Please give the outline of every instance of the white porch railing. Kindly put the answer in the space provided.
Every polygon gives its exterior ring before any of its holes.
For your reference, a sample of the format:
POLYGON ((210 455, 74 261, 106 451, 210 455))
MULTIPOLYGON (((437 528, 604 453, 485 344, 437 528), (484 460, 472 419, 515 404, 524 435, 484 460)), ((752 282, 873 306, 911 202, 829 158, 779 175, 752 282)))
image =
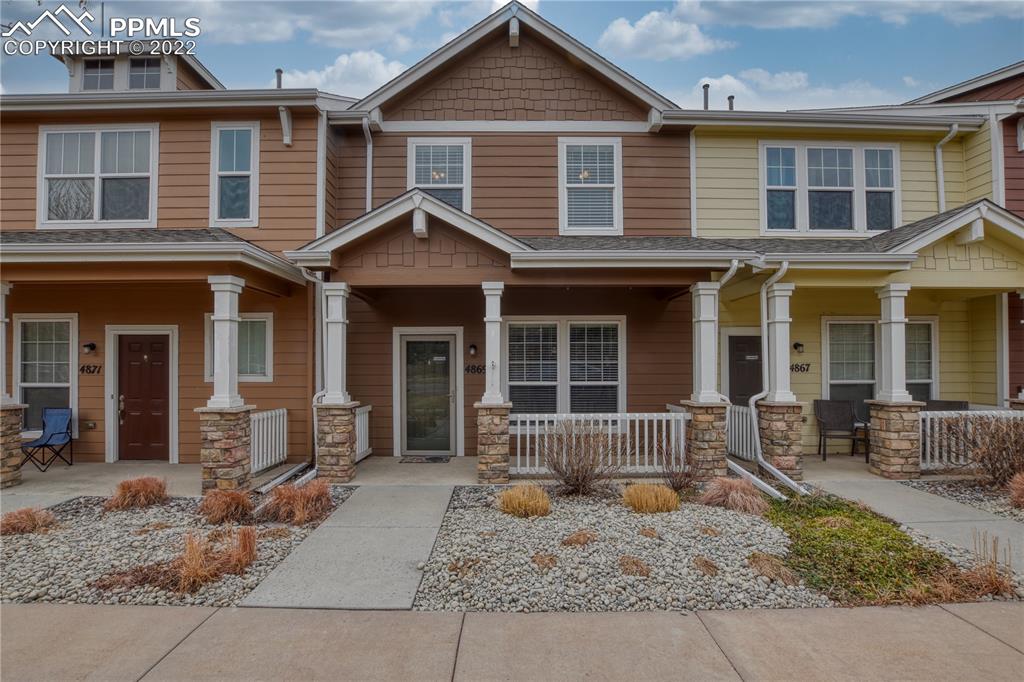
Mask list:
POLYGON ((759 435, 754 415, 749 407, 738 405, 730 405, 727 410, 726 432, 727 440, 727 450, 728 454, 746 461, 755 461, 757 452, 755 440, 759 435))
POLYGON ((373 406, 367 405, 356 408, 355 419, 356 452, 355 459, 356 462, 372 454, 372 448, 370 444, 370 414, 373 406))
POLYGON ((667 452, 680 459, 684 456, 686 440, 685 429, 689 414, 678 412, 657 413, 551 414, 511 414, 510 419, 510 474, 547 474, 545 462, 546 453, 554 448, 560 435, 579 434, 605 434, 616 441, 608 447, 609 455, 619 459, 614 463, 622 473, 644 473, 660 471, 663 467, 662 459, 667 452))
POLYGON ((922 470, 941 469, 963 466, 969 463, 969 447, 968 438, 963 437, 965 429, 969 438, 970 430, 977 427, 979 418, 1014 420, 1024 420, 1024 412, 1008 410, 972 410, 968 411, 920 411, 921 457, 921 466, 922 470))
POLYGON ((285 461, 288 453, 287 420, 287 409, 281 408, 273 410, 252 413, 250 418, 251 426, 251 473, 254 474, 277 465, 285 461))

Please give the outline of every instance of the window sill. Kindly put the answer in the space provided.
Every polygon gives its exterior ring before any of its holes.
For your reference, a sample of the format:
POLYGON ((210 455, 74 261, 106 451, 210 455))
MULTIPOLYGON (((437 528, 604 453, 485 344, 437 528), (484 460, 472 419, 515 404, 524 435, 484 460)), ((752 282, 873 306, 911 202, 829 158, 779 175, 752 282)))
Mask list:
POLYGON ((79 230, 102 229, 157 229, 156 223, 151 221, 141 222, 126 222, 119 221, 115 222, 79 222, 57 223, 37 223, 36 230, 79 230))
POLYGON ((813 230, 791 229, 776 229, 770 230, 766 228, 761 228, 760 236, 773 237, 814 238, 825 237, 829 238, 840 237, 868 237, 891 232, 894 228, 883 230, 861 230, 857 229, 841 230, 813 230))
POLYGON ((623 236, 623 231, 622 227, 604 228, 573 228, 559 227, 559 236, 623 236))
POLYGON ((211 221, 209 227, 213 229, 253 228, 257 228, 259 225, 257 219, 248 219, 235 221, 219 220, 211 221))

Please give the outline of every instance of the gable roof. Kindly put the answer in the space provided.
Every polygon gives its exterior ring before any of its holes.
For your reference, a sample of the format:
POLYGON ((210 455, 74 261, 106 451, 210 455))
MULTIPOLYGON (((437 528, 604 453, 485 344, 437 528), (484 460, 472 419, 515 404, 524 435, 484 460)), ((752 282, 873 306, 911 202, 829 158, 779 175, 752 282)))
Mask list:
POLYGON ((601 75, 609 81, 651 107, 660 110, 677 107, 673 102, 613 64, 574 38, 515 0, 513 0, 458 36, 355 104, 352 110, 371 111, 417 84, 419 81, 447 65, 514 18, 522 25, 531 29, 601 75))
POLYGON ((958 96, 986 86, 1024 74, 1024 61, 1020 61, 933 92, 907 102, 905 104, 924 104, 941 102, 946 99, 958 96))

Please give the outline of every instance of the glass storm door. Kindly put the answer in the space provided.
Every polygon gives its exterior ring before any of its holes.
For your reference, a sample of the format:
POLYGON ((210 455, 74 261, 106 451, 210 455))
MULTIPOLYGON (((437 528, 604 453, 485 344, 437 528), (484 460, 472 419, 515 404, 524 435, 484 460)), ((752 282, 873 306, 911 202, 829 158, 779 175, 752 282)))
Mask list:
POLYGON ((455 455, 454 425, 456 392, 453 356, 455 336, 409 336, 402 338, 402 444, 403 454, 420 454, 455 455))

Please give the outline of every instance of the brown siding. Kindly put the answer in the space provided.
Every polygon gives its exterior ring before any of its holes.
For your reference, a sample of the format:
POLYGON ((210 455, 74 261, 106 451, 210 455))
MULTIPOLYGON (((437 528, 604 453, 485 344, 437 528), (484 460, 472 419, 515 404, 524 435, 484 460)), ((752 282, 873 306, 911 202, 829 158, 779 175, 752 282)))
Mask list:
MULTIPOLYGON (((594 288, 567 289, 506 288, 502 313, 507 317, 527 315, 626 315, 627 411, 663 412, 666 403, 676 403, 689 395, 692 383, 691 364, 690 298, 685 296, 669 301, 656 295, 657 290, 594 288)), ((473 343, 483 353, 484 343, 483 329, 484 301, 479 289, 374 289, 370 303, 354 295, 349 309, 349 382, 353 399, 373 406, 371 423, 372 443, 375 455, 392 455, 392 398, 393 326, 463 326, 464 362, 476 364, 481 356, 470 360, 467 347, 473 343)), ((467 455, 475 454, 476 435, 474 403, 484 394, 484 375, 464 374, 464 435, 467 455)))
MULTIPOLYGON (((260 120, 260 157, 259 228, 235 229, 234 233, 268 250, 279 251, 297 247, 315 238, 316 200, 316 117, 293 112, 293 146, 283 145, 279 117, 276 111, 260 115, 226 112, 201 116, 174 116, 82 118, 65 115, 62 119, 46 120, 47 124, 113 123, 118 122, 159 123, 158 228, 192 228, 209 226, 211 121, 260 120)), ((4 118, 0 153, 0 229, 36 229, 36 155, 38 143, 38 121, 4 118)))
POLYGON ((570 63, 560 52, 527 33, 521 35, 519 47, 509 47, 506 32, 502 32, 438 76, 429 78, 428 84, 386 106, 385 117, 390 120, 512 120, 646 121, 647 110, 637 102, 627 98, 579 65, 570 63))
POLYGON ((179 59, 177 65, 177 73, 176 90, 207 90, 212 89, 210 85, 200 78, 196 72, 182 60, 179 59))
MULTIPOLYGON (((558 234, 557 134, 473 134, 472 138, 472 212, 474 216, 514 236, 550 236, 558 234)), ((689 139, 687 134, 622 134, 624 235, 632 236, 688 235, 690 230, 689 139)), ((361 134, 350 133, 340 136, 337 184, 341 186, 334 227, 340 226, 365 212, 365 144, 361 134)), ((407 135, 379 134, 374 137, 373 204, 377 207, 407 190, 407 135)))
POLYGON ((1009 393, 1011 398, 1018 396, 1024 388, 1024 301, 1021 296, 1015 293, 1008 293, 1007 324, 1008 328, 1009 372, 1009 393))
MULTIPOLYGON (((78 343, 97 343, 96 354, 77 356, 78 364, 105 364, 105 326, 115 324, 173 324, 178 326, 179 344, 179 453, 181 462, 198 462, 200 443, 198 419, 194 409, 205 404, 212 392, 212 384, 204 381, 204 314, 212 311, 212 295, 206 284, 153 285, 136 284, 131 287, 99 284, 67 286, 18 283, 9 296, 9 315, 24 313, 78 313, 78 343)), ((309 316, 311 312, 304 289, 298 289, 291 297, 277 298, 246 290, 240 299, 241 312, 272 312, 274 331, 274 381, 263 383, 241 382, 240 392, 246 402, 260 409, 288 408, 289 412, 289 457, 297 462, 311 455, 308 436, 310 432, 312 384, 312 327, 309 316)), ((83 461, 104 461, 104 375, 111 369, 104 366, 101 375, 79 375, 79 439, 75 444, 75 457, 83 461), (86 429, 85 422, 96 422, 96 429, 86 429)), ((13 349, 13 325, 11 325, 6 362, 10 366, 13 349)))
POLYGON ((1019 117, 1004 120, 1002 124, 1003 138, 1003 150, 1005 174, 1005 206, 1009 210, 1024 218, 1024 151, 1018 150, 1017 133, 1017 124, 1019 117))
POLYGON ((989 101, 1012 100, 1024 96, 1024 75, 1018 75, 954 96, 939 101, 944 102, 968 102, 989 101))

